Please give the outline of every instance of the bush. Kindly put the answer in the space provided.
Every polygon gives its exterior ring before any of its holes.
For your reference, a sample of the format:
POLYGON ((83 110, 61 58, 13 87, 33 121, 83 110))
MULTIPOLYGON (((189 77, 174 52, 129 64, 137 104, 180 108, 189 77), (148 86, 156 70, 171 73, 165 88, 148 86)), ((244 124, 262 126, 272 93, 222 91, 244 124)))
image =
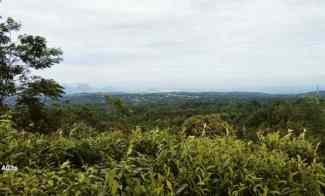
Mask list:
POLYGON ((184 137, 184 135, 176 135, 164 130, 156 130, 145 132, 138 130, 129 135, 121 132, 90 134, 84 134, 84 132, 76 132, 77 137, 73 137, 56 134, 50 135, 17 133, 10 125, 10 121, 6 120, 1 122, 0 127, 1 142, 6 144, 0 146, 0 159, 3 164, 10 164, 18 167, 18 171, 3 171, 0 177, 0 195, 162 195, 239 195, 243 196, 260 195, 308 195, 315 196, 325 194, 325 167, 318 161, 317 146, 307 141, 303 134, 297 137, 292 134, 282 136, 278 133, 260 135, 255 143, 250 141, 244 141, 231 136, 227 137, 218 136, 212 137, 184 137))
POLYGON ((210 115, 199 115, 191 117, 184 121, 183 125, 182 126, 183 132, 188 136, 213 136, 217 135, 222 136, 228 136, 234 134, 234 130, 232 126, 227 122, 223 120, 219 114, 214 114, 210 115))

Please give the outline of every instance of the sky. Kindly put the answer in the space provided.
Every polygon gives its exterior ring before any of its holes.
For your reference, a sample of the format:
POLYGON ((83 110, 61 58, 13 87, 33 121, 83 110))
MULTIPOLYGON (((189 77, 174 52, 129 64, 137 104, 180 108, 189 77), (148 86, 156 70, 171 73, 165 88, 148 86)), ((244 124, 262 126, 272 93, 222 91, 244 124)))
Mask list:
POLYGON ((313 89, 316 85, 325 86, 325 0, 319 0, 130 0, 4 0, 0 5, 0 15, 13 17, 24 25, 22 33, 41 35, 47 38, 50 46, 59 47, 64 51, 64 61, 50 69, 36 74, 54 79, 65 84, 86 84, 94 86, 109 86, 116 89, 127 89, 194 90, 203 91, 208 90, 231 91, 297 91, 313 89))

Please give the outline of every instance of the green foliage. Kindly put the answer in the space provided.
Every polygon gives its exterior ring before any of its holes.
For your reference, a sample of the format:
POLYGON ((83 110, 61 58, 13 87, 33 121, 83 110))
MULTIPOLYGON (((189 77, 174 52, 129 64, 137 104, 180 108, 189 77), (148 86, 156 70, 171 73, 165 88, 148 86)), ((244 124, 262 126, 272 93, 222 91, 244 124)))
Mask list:
POLYGON ((6 19, 0 18, 0 75, 0 103, 3 107, 5 98, 15 95, 18 96, 18 102, 24 103, 37 101, 39 96, 47 96, 55 98, 63 94, 62 87, 52 80, 47 80, 40 77, 31 75, 31 71, 34 70, 49 68, 53 65, 60 62, 62 53, 61 50, 53 48, 48 48, 45 38, 39 36, 23 35, 14 38, 12 35, 20 30, 21 25, 11 18, 6 19))
POLYGON ((213 114, 209 115, 199 115, 191 117, 184 122, 182 126, 183 131, 186 135, 191 136, 210 136, 217 135, 226 136, 233 135, 234 133, 233 127, 228 123, 222 119, 222 117, 218 114, 213 114))
POLYGON ((61 86, 53 80, 40 77, 32 74, 33 70, 42 70, 50 67, 60 62, 62 53, 61 49, 52 48, 48 48, 46 39, 40 36, 24 35, 16 36, 21 27, 21 25, 11 18, 5 19, 0 16, 0 110, 4 110, 8 98, 15 98, 15 102, 18 107, 15 109, 20 113, 24 113, 17 122, 17 125, 20 125, 21 120, 26 123, 21 126, 25 128, 33 125, 34 130, 42 130, 44 122, 42 110, 43 106, 42 99, 47 98, 55 99, 61 96, 64 92, 62 86, 61 86))
POLYGON ((7 195, 240 195, 244 196, 257 195, 323 195, 325 190, 325 167, 318 161, 317 146, 306 140, 303 134, 297 137, 293 133, 282 136, 278 133, 260 135, 255 143, 251 141, 245 141, 231 137, 186 137, 182 135, 176 135, 166 130, 155 130, 143 132, 138 129, 129 134, 118 132, 89 134, 86 130, 74 132, 71 136, 58 132, 50 136, 34 133, 19 133, 12 128, 10 119, 3 117, 0 126, 1 143, 0 148, 0 159, 3 164, 10 164, 18 167, 18 171, 4 171, 0 176, 0 195, 7 195))
POLYGON ((263 129, 270 128, 274 130, 282 130, 287 131, 288 129, 292 129, 297 131, 297 133, 301 133, 305 129, 312 130, 316 134, 325 130, 324 124, 325 120, 323 106, 315 102, 310 102, 308 98, 303 99, 299 99, 293 102, 285 101, 274 101, 269 104, 262 107, 258 109, 247 117, 246 125, 255 129, 258 128, 263 129))
POLYGON ((0 194, 3 195, 67 195, 65 196, 74 195, 99 195, 101 192, 101 188, 103 183, 101 178, 96 176, 100 173, 97 169, 89 167, 84 171, 77 170, 72 168, 71 167, 69 162, 64 162, 61 166, 54 170, 26 169, 22 172, 5 172, 0 178, 0 194))
POLYGON ((106 103, 108 108, 107 108, 110 113, 117 113, 117 115, 121 116, 123 116, 121 117, 130 115, 132 111, 130 109, 120 98, 112 96, 106 96, 106 103))

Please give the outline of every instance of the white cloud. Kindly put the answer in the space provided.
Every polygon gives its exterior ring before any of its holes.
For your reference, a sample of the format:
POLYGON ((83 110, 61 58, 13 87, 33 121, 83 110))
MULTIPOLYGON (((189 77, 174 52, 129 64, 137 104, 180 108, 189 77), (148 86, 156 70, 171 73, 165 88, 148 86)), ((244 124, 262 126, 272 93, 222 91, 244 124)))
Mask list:
POLYGON ((325 74, 325 56, 323 52, 325 48, 325 2, 321 0, 179 0, 92 0, 58 0, 54 1, 46 0, 4 0, 0 8, 0 12, 8 16, 13 16, 23 22, 25 31, 29 33, 41 34, 47 37, 52 45, 61 47, 65 52, 65 62, 49 72, 44 74, 65 82, 80 82, 111 85, 130 84, 141 86, 150 86, 184 88, 208 88, 225 89, 240 86, 244 89, 252 86, 293 85, 325 82, 322 78, 325 74))

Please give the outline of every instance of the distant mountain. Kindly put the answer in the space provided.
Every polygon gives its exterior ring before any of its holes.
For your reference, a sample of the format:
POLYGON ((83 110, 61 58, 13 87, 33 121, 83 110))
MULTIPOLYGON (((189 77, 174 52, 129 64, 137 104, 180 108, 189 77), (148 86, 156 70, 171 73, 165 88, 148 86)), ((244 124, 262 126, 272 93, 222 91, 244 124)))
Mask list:
POLYGON ((70 94, 63 97, 62 101, 64 101, 75 104, 101 104, 105 103, 105 96, 110 95, 118 96, 124 101, 128 103, 137 104, 160 103, 162 104, 174 102, 195 101, 206 102, 210 102, 226 100, 235 100, 233 99, 241 100, 260 99, 279 98, 294 97, 297 95, 279 95, 263 93, 255 92, 170 92, 148 93, 133 93, 113 92, 111 93, 84 93, 70 94))
POLYGON ((318 91, 311 91, 313 92, 301 93, 303 94, 298 94, 298 96, 313 96, 318 95, 322 97, 325 97, 325 91, 321 91, 317 92, 318 91))
MULTIPOLYGON (((76 93, 68 93, 61 98, 61 102, 68 102, 74 104, 104 104, 106 100, 105 97, 109 95, 118 96, 123 100, 128 103, 136 104, 159 103, 163 104, 167 103, 176 102, 193 101, 206 102, 210 102, 226 100, 265 100, 275 98, 293 98, 309 96, 313 96, 319 94, 320 96, 325 98, 325 91, 300 93, 301 94, 271 94, 259 92, 185 92, 166 92, 144 93, 129 93, 114 91, 108 91, 102 88, 97 89, 86 85, 78 85, 73 88, 70 87, 69 92, 78 92, 76 93), (94 91, 85 93, 81 91, 94 91)), ((8 98, 7 103, 11 105, 15 103, 15 97, 10 97, 12 98, 8 98)))
POLYGON ((76 93, 89 92, 93 92, 94 89, 90 86, 86 84, 71 84, 69 85, 63 85, 65 89, 65 92, 68 94, 76 93))
POLYGON ((114 92, 119 91, 114 88, 110 86, 98 87, 91 86, 87 84, 80 83, 78 84, 64 84, 63 86, 65 89, 66 94, 72 94, 85 93, 89 93, 106 92, 114 92))

